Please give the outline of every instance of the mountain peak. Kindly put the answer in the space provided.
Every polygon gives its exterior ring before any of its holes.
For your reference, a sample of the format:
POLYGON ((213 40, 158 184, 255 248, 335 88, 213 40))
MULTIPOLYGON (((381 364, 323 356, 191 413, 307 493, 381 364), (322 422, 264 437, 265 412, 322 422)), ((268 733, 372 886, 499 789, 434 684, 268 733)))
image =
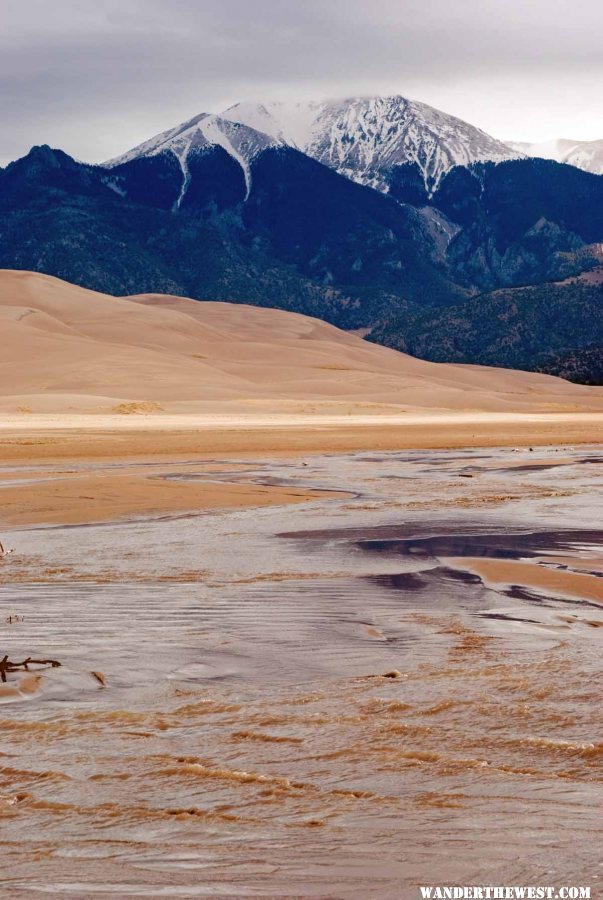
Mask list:
POLYGON ((142 158, 170 152, 176 158, 182 171, 182 191, 177 206, 186 192, 189 179, 188 162, 192 155, 206 153, 213 148, 222 147, 244 170, 247 197, 251 187, 251 163, 265 148, 279 146, 294 148, 356 182, 388 194, 398 168, 411 163, 418 168, 428 194, 433 194, 448 171, 456 166, 468 166, 475 162, 508 160, 523 154, 460 119, 398 94, 384 96, 374 95, 325 100, 299 101, 293 100, 237 103, 219 115, 202 113, 142 143, 123 155, 108 161, 105 166, 114 167, 142 158))
POLYGON ((113 168, 140 158, 155 156, 165 152, 173 154, 176 158, 182 171, 182 188, 176 206, 180 205, 189 184, 189 160, 192 155, 204 154, 217 147, 221 147, 242 167, 245 178, 247 198, 251 188, 251 161, 264 150, 279 143, 275 139, 243 124, 223 118, 215 114, 201 113, 191 119, 155 136, 122 155, 106 162, 104 167, 113 168))
POLYGON ((507 141, 509 147, 528 156, 553 160, 562 163, 572 165, 594 174, 603 174, 603 139, 591 141, 579 141, 564 139, 553 139, 539 143, 507 141))
POLYGON ((46 144, 32 146, 28 153, 23 157, 10 163, 4 171, 13 175, 24 175, 29 178, 53 171, 58 173, 62 170, 68 171, 77 168, 77 164, 73 158, 61 150, 52 148, 46 144))
POLYGON ((36 145, 32 146, 28 153, 18 161, 27 164, 41 165, 56 168, 60 166, 62 160, 68 158, 64 151, 52 149, 47 143, 42 145, 36 145))
POLYGON ((514 158, 521 154, 472 125, 427 105, 396 94, 388 96, 360 96, 321 101, 274 101, 267 103, 239 103, 224 111, 223 117, 264 132, 280 142, 290 145, 358 182, 387 192, 392 168, 408 163, 417 164, 429 193, 436 190, 443 176, 456 165, 466 166, 479 161, 501 161, 514 158))

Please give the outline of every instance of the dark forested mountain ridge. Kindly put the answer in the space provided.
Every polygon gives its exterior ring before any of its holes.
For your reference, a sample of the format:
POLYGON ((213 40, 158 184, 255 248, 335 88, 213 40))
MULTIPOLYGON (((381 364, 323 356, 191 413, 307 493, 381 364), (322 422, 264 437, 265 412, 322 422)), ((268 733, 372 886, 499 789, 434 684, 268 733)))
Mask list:
POLYGON ((456 229, 446 249, 446 261, 454 278, 474 288, 488 290, 500 286, 512 286, 566 278, 602 262, 600 244, 603 240, 603 177, 548 160, 527 159, 506 162, 477 164, 452 169, 443 179, 437 192, 430 199, 421 188, 419 173, 414 166, 405 166, 398 171, 391 192, 398 200, 420 207, 436 209, 456 229))
POLYGON ((174 155, 167 152, 105 168, 78 163, 62 152, 41 146, 0 172, 0 211, 4 220, 0 238, 0 266, 43 271, 91 288, 118 294, 153 290, 183 293, 199 299, 223 299, 277 306, 315 314, 350 328, 370 324, 383 304, 455 302, 470 293, 451 280, 436 251, 428 226, 419 211, 353 182, 291 148, 269 146, 253 157, 247 173, 229 153, 216 144, 189 156, 186 177, 174 155))
POLYGON ((555 356, 556 364, 582 373, 596 359, 602 306, 596 286, 550 284, 601 264, 603 239, 603 177, 550 161, 530 159, 456 167, 444 174, 436 192, 428 198, 422 173, 411 165, 393 167, 389 194, 357 183, 298 151, 244 126, 204 117, 195 145, 186 138, 186 155, 158 144, 150 154, 131 153, 105 167, 80 164, 61 151, 39 146, 0 172, 0 266, 45 272, 87 287, 114 294, 160 292, 291 309, 323 318, 345 328, 372 328, 372 338, 428 358, 536 368, 555 356))
POLYGON ((603 340, 603 283, 570 282, 562 284, 543 284, 520 288, 504 289, 480 295, 461 305, 444 308, 404 311, 396 320, 382 322, 371 332, 370 339, 420 357, 436 361, 483 364, 547 372, 587 383, 600 383, 603 340))

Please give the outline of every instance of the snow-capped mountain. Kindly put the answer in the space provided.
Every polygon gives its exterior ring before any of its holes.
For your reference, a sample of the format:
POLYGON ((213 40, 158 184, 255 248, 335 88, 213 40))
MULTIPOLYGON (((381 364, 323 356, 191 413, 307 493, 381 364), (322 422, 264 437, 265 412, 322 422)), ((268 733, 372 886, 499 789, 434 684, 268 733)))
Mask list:
POLYGON ((296 149, 354 181, 387 193, 396 168, 410 162, 417 165, 429 195, 437 189, 444 175, 455 166, 465 166, 482 161, 503 161, 524 155, 468 123, 423 104, 397 96, 315 102, 271 102, 264 104, 238 103, 219 115, 203 113, 146 141, 124 154, 105 163, 105 167, 114 167, 138 159, 168 153, 176 158, 182 171, 182 190, 176 206, 182 202, 190 183, 189 162, 191 156, 205 153, 216 147, 222 147, 243 169, 248 196, 251 188, 251 162, 267 147, 284 146, 296 149))
POLYGON ((594 174, 603 174, 603 139, 592 141, 575 141, 564 139, 555 139, 541 143, 514 142, 510 141, 506 143, 510 148, 528 156, 554 160, 558 162, 572 165, 594 174))
POLYGON ((295 148, 357 182, 387 192, 392 170, 397 166, 407 163, 417 163, 429 193, 435 191, 444 175, 455 166, 465 166, 478 161, 501 161, 516 158, 522 154, 466 122, 419 102, 411 101, 401 96, 385 97, 364 97, 322 102, 271 102, 263 104, 239 103, 222 112, 222 117, 264 133, 276 140, 295 148))
POLYGON ((137 146, 121 156, 112 159, 103 164, 107 168, 113 168, 137 159, 157 156, 163 153, 172 154, 177 160, 182 172, 182 186, 175 206, 179 207, 183 200, 190 182, 189 164, 191 157, 202 155, 219 146, 239 164, 244 173, 247 197, 251 188, 251 164, 254 158, 268 147, 275 146, 279 143, 269 136, 246 126, 212 114, 202 113, 184 123, 161 133, 137 146))

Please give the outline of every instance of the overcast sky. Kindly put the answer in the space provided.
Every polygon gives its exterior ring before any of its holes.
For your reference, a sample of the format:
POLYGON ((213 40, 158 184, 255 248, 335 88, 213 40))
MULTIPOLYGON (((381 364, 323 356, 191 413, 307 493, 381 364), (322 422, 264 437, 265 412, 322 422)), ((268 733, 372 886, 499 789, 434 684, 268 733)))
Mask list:
POLYGON ((0 0, 0 79, 1 129, 0 165, 26 153, 34 143, 48 143, 86 161, 98 162, 120 153, 143 140, 202 111, 216 112, 237 101, 400 93, 459 116, 500 138, 539 141, 555 136, 589 140, 603 138, 603 2, 599 0, 193 0, 0 0))

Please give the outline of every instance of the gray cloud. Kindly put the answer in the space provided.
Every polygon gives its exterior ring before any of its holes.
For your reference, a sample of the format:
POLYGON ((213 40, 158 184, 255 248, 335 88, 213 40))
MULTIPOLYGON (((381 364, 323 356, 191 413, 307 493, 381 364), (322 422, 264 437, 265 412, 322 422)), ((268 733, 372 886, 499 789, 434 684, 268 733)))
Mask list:
POLYGON ((603 24, 603 5, 597 0, 420 0, 154 0, 2 0, 0 15, 0 114, 3 125, 0 161, 5 162, 25 153, 33 143, 51 143, 82 159, 99 162, 200 111, 217 111, 236 100, 399 92, 443 108, 499 136, 540 140, 550 136, 603 138, 603 55, 599 47, 603 24))

